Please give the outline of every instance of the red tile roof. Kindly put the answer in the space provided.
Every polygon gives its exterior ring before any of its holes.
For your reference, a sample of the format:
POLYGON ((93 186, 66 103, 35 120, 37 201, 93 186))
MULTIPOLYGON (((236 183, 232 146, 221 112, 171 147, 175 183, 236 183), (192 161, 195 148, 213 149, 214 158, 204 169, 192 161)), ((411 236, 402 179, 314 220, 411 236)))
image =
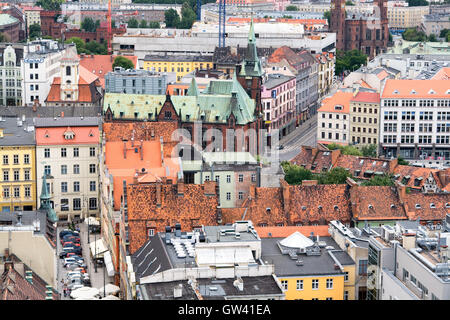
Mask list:
POLYGON ((388 98, 412 98, 416 99, 421 98, 428 98, 432 99, 441 98, 448 99, 450 96, 447 92, 449 92, 450 88, 450 80, 409 80, 387 79, 381 98, 385 99, 388 98))
POLYGON ((351 102, 357 102, 376 103, 380 104, 380 97, 379 93, 373 92, 358 92, 356 96, 354 96, 351 100, 351 102))
MULTIPOLYGON (((35 275, 33 275, 33 284, 29 283, 23 276, 12 267, 4 266, 8 268, 0 277, 0 300, 45 300, 46 294, 45 283, 39 281, 35 275)), ((57 297, 54 295, 54 299, 57 297)))
POLYGON ((427 179, 431 176, 436 182, 438 188, 442 189, 443 187, 439 178, 437 175, 438 169, 424 168, 419 167, 404 165, 398 165, 394 170, 394 175, 399 175, 396 180, 400 182, 406 186, 411 188, 420 190, 424 185, 427 179), (405 178, 409 176, 409 179, 405 178))
POLYGON ((324 112, 345 113, 349 113, 350 109, 349 104, 350 106, 350 101, 353 97, 353 93, 351 92, 347 92, 337 91, 334 95, 329 98, 322 101, 322 104, 318 110, 318 112, 324 112), (340 109, 335 109, 338 105, 343 107, 340 109))
POLYGON ((326 236, 330 236, 328 229, 328 225, 321 225, 317 226, 288 226, 276 227, 278 226, 272 227, 254 227, 257 233, 260 238, 268 238, 272 237, 275 238, 288 237, 293 233, 297 231, 305 236, 309 237, 312 232, 320 237, 326 236))
POLYGON ((376 158, 350 155, 345 155, 341 154, 338 158, 333 167, 340 167, 348 169, 353 176, 357 176, 360 180, 365 178, 370 179, 376 172, 380 172, 384 174, 390 173, 397 164, 397 159, 392 160, 376 158))
POLYGON ((450 80, 450 67, 444 67, 435 74, 431 79, 432 80, 450 80))
POLYGON ((405 194, 405 206, 407 215, 410 220, 416 220, 417 218, 428 221, 433 220, 442 220, 446 218, 446 214, 450 214, 450 193, 439 193, 441 194, 429 193, 427 194, 415 192, 413 193, 405 194))

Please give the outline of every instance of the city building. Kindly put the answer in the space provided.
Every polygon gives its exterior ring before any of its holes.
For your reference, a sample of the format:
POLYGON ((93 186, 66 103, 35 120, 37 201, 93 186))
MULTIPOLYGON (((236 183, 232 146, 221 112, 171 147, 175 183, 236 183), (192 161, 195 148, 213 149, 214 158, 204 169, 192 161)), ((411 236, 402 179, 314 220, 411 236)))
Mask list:
POLYGON ((16 43, 23 39, 20 37, 21 23, 19 20, 11 15, 5 13, 1 13, 3 14, 0 14, 0 32, 5 35, 6 39, 6 41, 14 43, 16 43))
POLYGON ((24 48, 24 44, 8 44, 0 44, 0 51, 2 58, 0 64, 0 78, 2 85, 0 89, 0 104, 3 106, 22 106, 22 83, 23 79, 22 70, 22 63, 24 48))
POLYGON ((337 91, 335 94, 322 100, 322 104, 318 111, 317 141, 324 144, 335 143, 345 145, 349 144, 350 140, 349 127, 350 129, 350 102, 353 98, 353 93, 349 92, 337 91))
POLYGON ((129 93, 158 95, 162 95, 166 92, 166 88, 168 83, 166 74, 157 73, 152 71, 142 70, 126 70, 117 66, 113 71, 105 75, 105 91, 113 93, 129 93))
POLYGON ((382 87, 386 79, 399 79, 401 76, 401 71, 393 67, 383 66, 371 68, 363 66, 356 70, 349 73, 343 80, 343 88, 352 88, 356 90, 370 92, 381 92, 382 87))
POLYGON ((441 55, 441 56, 450 54, 450 46, 448 42, 441 41, 433 42, 407 41, 400 38, 394 40, 394 45, 389 47, 386 53, 391 54, 405 54, 428 55, 441 55))
POLYGON ((350 108, 349 116, 350 120, 349 133, 349 139, 352 144, 365 145, 372 145, 370 144, 378 145, 379 141, 378 138, 379 132, 380 97, 379 93, 371 92, 363 92, 355 91, 350 101, 350 108))
POLYGON ((50 202, 51 206, 55 211, 59 219, 71 221, 75 219, 99 214, 99 175, 98 171, 100 138, 99 129, 100 117, 85 117, 75 118, 62 116, 53 118, 35 118, 36 142, 36 170, 38 190, 39 195, 42 191, 42 182, 45 178, 49 194, 52 198, 50 202))
POLYGON ((50 91, 51 85, 55 77, 59 75, 61 71, 61 58, 65 55, 67 51, 73 51, 76 55, 76 49, 75 45, 63 45, 56 41, 45 39, 43 40, 36 40, 29 42, 24 47, 24 53, 22 65, 23 89, 22 102, 24 106, 30 106, 34 104, 45 106, 45 100, 50 91))
POLYGON ((30 6, 25 5, 20 7, 23 11, 25 15, 26 23, 27 30, 29 30, 30 26, 34 24, 36 24, 41 25, 40 12, 44 10, 43 9, 37 6, 30 6))
POLYGON ((364 13, 359 11, 346 14, 345 0, 332 0, 331 11, 330 31, 336 33, 336 49, 346 51, 356 49, 361 51, 371 58, 386 50, 389 37, 389 33, 387 11, 387 0, 378 0, 376 1, 371 14, 364 13))
POLYGON ((328 52, 324 52, 314 55, 319 64, 318 69, 318 90, 319 98, 325 96, 329 91, 334 82, 335 70, 335 54, 328 52))
POLYGON ((268 129, 268 134, 271 135, 273 130, 278 130, 279 138, 286 136, 296 128, 296 80, 295 76, 287 76, 279 74, 267 74, 264 79, 261 89, 261 100, 263 108, 264 120, 268 129))
POLYGON ((315 236, 313 231, 309 237, 297 231, 284 238, 270 237, 262 239, 262 261, 267 264, 272 264, 276 267, 274 272, 280 283, 287 300, 354 300, 355 270, 355 263, 345 251, 336 248, 338 244, 330 237, 323 237, 315 236))
POLYGON ((36 143, 33 123, 32 119, 18 118, 5 118, 0 121, 0 144, 2 161, 1 164, 2 178, 0 183, 1 187, 0 203, 2 212, 28 211, 36 210, 37 201, 36 182, 36 157, 35 153, 36 143))
MULTIPOLYGON (((46 106, 68 106, 91 107, 100 106, 102 101, 102 90, 100 82, 97 76, 78 64, 80 60, 74 51, 68 51, 60 58, 60 68, 59 77, 54 76, 48 95, 45 100, 46 106)), ((29 88, 32 89, 32 84, 29 88)))
POLYGON ((370 274, 368 278, 368 300, 449 300, 449 277, 447 248, 449 243, 449 233, 444 230, 421 225, 416 221, 406 222, 398 223, 393 227, 384 225, 378 235, 371 236, 369 241, 368 270, 370 274))
MULTIPOLYGON (((450 29, 450 21, 447 14, 424 14, 423 17, 422 24, 421 22, 420 28, 427 36, 434 35, 437 37, 440 37, 440 33, 442 30, 446 30, 450 29)), ((445 38, 444 42, 447 40, 445 38)))
POLYGON ((148 71, 159 72, 176 72, 176 81, 179 82, 181 78, 193 71, 196 71, 200 69, 209 69, 213 67, 212 55, 166 55, 146 55, 143 61, 142 68, 148 71))
POLYGON ((423 16, 429 14, 429 6, 408 6, 406 3, 406 6, 397 4, 396 1, 387 1, 387 14, 389 29, 396 30, 404 30, 408 28, 416 28, 421 26, 422 22, 423 16))
POLYGON ((442 159, 448 159, 450 155, 449 149, 450 145, 450 122, 450 113, 448 109, 450 104, 448 80, 400 80, 388 79, 381 94, 380 127, 380 133, 381 153, 388 157, 396 157, 401 156, 406 159, 418 160, 422 162, 426 159, 445 161, 442 159))
POLYGON ((274 265, 261 262, 261 240, 253 227, 251 221, 237 221, 232 226, 212 226, 206 225, 187 232, 182 232, 179 224, 175 224, 172 232, 172 226, 167 226, 164 231, 150 237, 131 257, 130 269, 132 277, 136 281, 130 281, 131 288, 135 288, 135 295, 138 300, 181 299, 190 300, 269 300, 284 300, 285 296, 277 279, 274 275, 274 265))

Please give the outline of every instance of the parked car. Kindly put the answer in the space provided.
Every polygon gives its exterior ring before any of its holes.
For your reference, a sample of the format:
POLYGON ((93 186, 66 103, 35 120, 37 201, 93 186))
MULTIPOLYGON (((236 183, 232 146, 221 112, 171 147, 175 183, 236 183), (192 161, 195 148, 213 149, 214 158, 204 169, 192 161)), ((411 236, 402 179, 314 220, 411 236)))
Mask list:
POLYGON ((67 247, 63 248, 63 252, 64 251, 68 253, 71 253, 72 252, 78 255, 81 255, 82 253, 82 248, 80 247, 67 247))
POLYGON ((66 265, 65 264, 65 268, 68 270, 71 270, 72 271, 78 268, 80 268, 80 266, 76 263, 70 263, 66 265))
POLYGON ((87 274, 86 271, 87 270, 81 267, 77 267, 79 268, 75 268, 74 271, 77 271, 81 273, 82 274, 87 274))
POLYGON ((79 236, 79 232, 67 229, 65 229, 61 231, 59 235, 60 237, 61 238, 67 235, 74 235, 79 236))
POLYGON ((81 246, 80 243, 69 241, 63 243, 63 247, 70 245, 70 246, 79 247, 81 246))
POLYGON ((68 236, 61 238, 61 244, 66 243, 64 242, 69 242, 80 243, 80 238, 78 237, 71 236, 68 236))

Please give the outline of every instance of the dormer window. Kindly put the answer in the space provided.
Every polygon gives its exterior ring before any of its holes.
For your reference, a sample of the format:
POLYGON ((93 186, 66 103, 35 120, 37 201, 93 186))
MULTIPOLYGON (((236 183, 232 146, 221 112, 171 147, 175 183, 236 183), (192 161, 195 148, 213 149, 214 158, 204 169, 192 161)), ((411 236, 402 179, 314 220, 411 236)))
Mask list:
POLYGON ((430 203, 430 208, 436 208, 435 204, 434 203, 430 203))
POLYGON ((430 94, 435 94, 435 91, 433 89, 429 89, 431 90, 427 93, 430 94))
POLYGON ((421 209, 421 205, 420 204, 416 204, 415 207, 417 209, 421 209))
POLYGON ((393 93, 394 94, 398 94, 400 92, 398 90, 394 90, 393 93))
POLYGON ((269 207, 267 208, 266 209, 267 213, 270 213, 271 212, 271 208, 269 207))
POLYGON ((392 204, 390 205, 391 209, 392 209, 396 208, 395 204, 392 204))
POLYGON ((73 140, 75 135, 74 132, 70 131, 66 131, 64 134, 64 138, 67 140, 73 140))
POLYGON ((94 135, 92 131, 92 129, 89 133, 89 137, 94 137, 94 135))
POLYGON ((320 205, 318 207, 319 210, 322 210, 323 207, 320 205))
POLYGON ((410 93, 411 94, 416 94, 416 92, 413 88, 410 93))
POLYGON ((304 210, 306 210, 306 206, 302 206, 302 210, 306 211, 304 210))
POLYGON ((336 105, 334 106, 335 110, 343 110, 343 106, 341 105, 336 105))
POLYGON ((340 208, 336 205, 334 205, 334 210, 338 210, 340 208))
POLYGON ((368 207, 369 209, 373 209, 373 205, 371 204, 369 204, 368 207))
POLYGON ((446 203, 445 206, 445 208, 450 208, 450 203, 446 203))

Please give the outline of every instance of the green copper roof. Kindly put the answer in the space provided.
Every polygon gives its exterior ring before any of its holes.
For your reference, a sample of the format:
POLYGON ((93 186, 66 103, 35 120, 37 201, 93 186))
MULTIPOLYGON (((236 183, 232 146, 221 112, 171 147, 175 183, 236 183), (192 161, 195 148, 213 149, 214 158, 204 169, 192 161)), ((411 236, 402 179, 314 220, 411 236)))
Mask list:
MULTIPOLYGON (((44 174, 43 179, 41 193, 40 198, 42 200, 40 201, 44 200, 49 200, 51 198, 48 192, 46 180, 46 174, 44 174)), ((41 207, 42 206, 42 202, 41 203, 41 207)))
MULTIPOLYGON (((170 98, 177 113, 181 113, 181 120, 184 122, 200 121, 212 123, 226 123, 232 112, 236 118, 236 123, 240 125, 249 123, 254 121, 255 100, 251 99, 235 78, 232 80, 212 80, 202 93, 192 88, 187 96, 171 96, 170 98)), ((113 114, 114 119, 136 119, 154 121, 166 99, 165 95, 126 94, 118 93, 105 93, 103 108, 105 112, 109 107, 113 114)))
POLYGON ((187 94, 189 96, 197 96, 199 93, 198 87, 194 76, 191 81, 191 83, 188 89, 187 94))
POLYGON ((242 76, 259 77, 263 75, 263 73, 260 59, 258 58, 256 44, 256 39, 255 35, 253 21, 253 17, 250 24, 247 48, 244 58, 243 63, 242 61, 241 66, 240 75, 242 76))
POLYGON ((44 174, 43 179, 42 188, 40 198, 40 210, 46 210, 47 212, 47 217, 53 222, 59 221, 58 220, 58 218, 53 208, 51 208, 49 200, 51 197, 49 194, 47 187, 46 178, 46 174, 44 174))

